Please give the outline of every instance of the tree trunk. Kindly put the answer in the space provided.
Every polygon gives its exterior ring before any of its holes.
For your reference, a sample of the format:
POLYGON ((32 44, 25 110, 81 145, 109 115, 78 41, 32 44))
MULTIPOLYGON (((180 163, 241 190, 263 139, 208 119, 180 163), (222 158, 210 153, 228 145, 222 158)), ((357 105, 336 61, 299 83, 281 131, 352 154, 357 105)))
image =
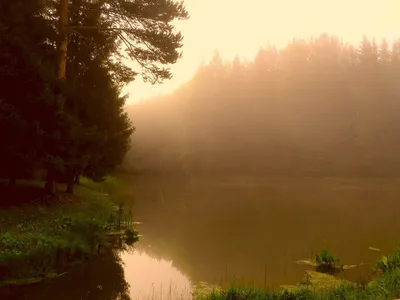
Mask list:
MULTIPOLYGON (((62 81, 64 81, 66 77, 66 72, 68 41, 68 0, 61 0, 59 10, 59 29, 58 60, 57 77, 62 81)), ((47 176, 45 188, 46 192, 52 195, 56 195, 56 186, 54 172, 47 170, 47 176)), ((59 112, 63 112, 65 99, 61 93, 58 98, 57 108, 59 112)))
POLYGON ((54 172, 48 170, 47 172, 46 179, 45 191, 49 194, 52 195, 56 195, 56 184, 55 179, 54 172))
POLYGON ((56 195, 56 187, 55 180, 51 178, 48 178, 46 182, 45 189, 46 192, 52 195, 56 195))
POLYGON ((75 176, 72 176, 68 179, 66 189, 66 193, 71 194, 75 193, 74 192, 74 183, 75 185, 74 180, 75 182, 74 177, 75 176))
MULTIPOLYGON (((66 68, 68 51, 68 0, 60 0, 59 21, 59 32, 60 38, 58 48, 59 53, 58 70, 58 78, 65 81, 66 75, 66 68)), ((60 97, 59 102, 59 110, 62 111, 64 110, 64 97, 60 97)))
POLYGON ((80 175, 77 175, 75 178, 75 184, 80 185, 80 175))

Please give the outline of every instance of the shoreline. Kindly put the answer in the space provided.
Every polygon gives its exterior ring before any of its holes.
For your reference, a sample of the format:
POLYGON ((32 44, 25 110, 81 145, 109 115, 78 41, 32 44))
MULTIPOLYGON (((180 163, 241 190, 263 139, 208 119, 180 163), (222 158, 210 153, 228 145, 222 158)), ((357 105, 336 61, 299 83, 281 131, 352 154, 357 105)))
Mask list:
MULTIPOLYGON (((77 185, 74 197, 60 193, 56 200, 50 203, 48 198, 38 198, 27 203, 4 207, 0 207, 0 288, 11 286, 31 284, 56 278, 64 274, 75 265, 92 259, 102 254, 103 249, 107 247, 122 247, 126 244, 133 244, 138 238, 130 212, 122 203, 118 203, 118 195, 121 191, 121 186, 118 180, 114 178, 109 178, 105 182, 95 183, 83 178, 81 185, 77 185)), ((29 192, 35 189, 41 189, 41 183, 34 181, 20 181, 14 190, 6 196, 10 196, 14 192, 25 190, 29 192)))
POLYGON ((371 267, 376 276, 368 280, 361 280, 357 282, 349 281, 325 273, 307 270, 302 281, 294 285, 282 285, 278 291, 270 290, 266 288, 263 289, 245 286, 241 286, 234 283, 223 287, 209 285, 207 284, 198 286, 194 291, 193 294, 195 300, 257 300, 261 299, 266 300, 270 299, 279 300, 336 300, 356 299, 371 300, 385 300, 390 299, 394 300, 400 298, 400 252, 395 252, 384 257, 371 267))

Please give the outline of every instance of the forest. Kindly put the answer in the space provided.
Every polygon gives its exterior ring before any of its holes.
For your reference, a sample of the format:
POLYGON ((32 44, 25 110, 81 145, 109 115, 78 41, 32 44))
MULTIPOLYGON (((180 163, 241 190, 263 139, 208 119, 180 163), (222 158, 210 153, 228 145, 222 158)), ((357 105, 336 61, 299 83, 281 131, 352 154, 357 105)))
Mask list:
POLYGON ((183 2, 167 0, 142 1, 120 0, 44 0, 1 0, 0 5, 0 257, 0 299, 10 299, 10 294, 18 299, 26 298, 15 294, 14 286, 26 286, 63 276, 77 265, 98 259, 109 250, 113 258, 120 248, 132 246, 138 239, 129 204, 124 199, 123 185, 114 175, 131 145, 131 138, 135 128, 125 109, 125 103, 129 96, 122 93, 122 88, 139 77, 155 85, 171 78, 170 65, 180 59, 183 36, 171 23, 175 20, 189 18, 183 2))
POLYGON ((397 80, 400 74, 400 41, 389 43, 363 37, 358 46, 345 43, 338 37, 325 34, 307 39, 295 39, 280 50, 272 46, 263 47, 251 61, 241 60, 238 56, 232 61, 223 61, 217 52, 211 61, 201 67, 190 81, 171 94, 141 102, 127 108, 136 126, 132 147, 125 161, 125 166, 128 170, 137 172, 166 173, 173 172, 206 173, 259 174, 275 176, 338 176, 383 177, 399 175, 400 161, 398 154, 400 148, 399 118, 400 106, 399 102, 400 90, 397 80))
MULTIPOLYGON (((398 238, 400 226, 396 212, 400 190, 400 119, 400 40, 390 41, 361 37, 358 45, 346 43, 339 37, 326 34, 308 38, 295 38, 282 48, 269 45, 260 49, 254 58, 225 60, 217 51, 209 62, 202 64, 188 81, 171 93, 129 105, 130 95, 122 92, 135 79, 158 85, 172 78, 171 66, 183 56, 184 38, 176 22, 190 19, 182 0, 0 0, 0 299, 134 299, 135 289, 146 292, 145 299, 386 299, 398 299, 400 295, 400 256, 398 238), (180 275, 176 290, 172 284, 176 274, 180 275), (172 293, 189 292, 174 298, 172 293)), ((224 23, 230 1, 219 7, 214 2, 203 11, 205 17, 212 10, 224 23)))
POLYGON ((8 179, 10 186, 14 186, 18 179, 37 179, 46 181, 46 190, 53 195, 56 191, 56 183, 67 183, 66 192, 73 193, 74 185, 81 175, 100 182, 121 163, 129 146, 134 127, 123 107, 128 96, 121 93, 122 88, 138 76, 152 83, 159 83, 172 77, 168 65, 175 63, 181 56, 180 49, 183 36, 170 24, 174 19, 185 19, 189 16, 182 3, 168 0, 158 1, 141 1, 107 0, 96 1, 76 0, 46 1, 6 0, 0 2, 0 139, 2 143, 0 150, 0 177, 8 179))

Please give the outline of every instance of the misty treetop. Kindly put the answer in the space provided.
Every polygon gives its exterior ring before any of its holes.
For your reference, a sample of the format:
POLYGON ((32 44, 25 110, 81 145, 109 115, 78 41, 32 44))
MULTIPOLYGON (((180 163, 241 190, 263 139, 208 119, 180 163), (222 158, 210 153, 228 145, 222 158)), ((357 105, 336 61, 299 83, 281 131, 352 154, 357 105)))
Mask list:
MULTIPOLYGON (((121 88, 141 74, 144 79, 155 83, 172 77, 168 65, 175 63, 181 56, 182 35, 175 31, 171 22, 177 19, 185 19, 189 17, 182 2, 167 0, 137 1, 123 0, 101 0, 97 1, 81 0, 36 1, 22 0, 5 0, 0 2, 0 139, 2 143, 0 150, 0 177, 9 178, 12 185, 18 178, 29 178, 47 173, 47 183, 56 181, 68 183, 67 192, 73 192, 74 182, 83 174, 94 180, 101 180, 121 163, 130 145, 130 137, 135 129, 124 109, 126 96, 121 95, 121 88), (134 70, 125 64, 127 60, 135 60, 134 70), (66 62, 61 61, 66 53, 66 62), (62 73, 65 62, 66 73, 62 73), (61 17, 66 17, 64 21, 60 23, 61 17), (67 5, 67 10, 63 9, 63 4, 67 5)), ((54 191, 54 187, 49 186, 49 192, 54 191)))
POLYGON ((326 35, 310 39, 295 39, 280 50, 272 46, 260 50, 253 60, 245 62, 237 58, 227 63, 222 61, 218 54, 207 64, 199 69, 193 79, 170 96, 140 103, 131 107, 131 115, 137 120, 134 146, 127 158, 127 164, 134 168, 149 171, 188 171, 255 172, 274 175, 359 175, 374 176, 400 174, 400 133, 399 128, 400 100, 400 41, 395 41, 390 47, 386 41, 378 42, 364 37, 358 46, 343 43, 338 37, 326 35))

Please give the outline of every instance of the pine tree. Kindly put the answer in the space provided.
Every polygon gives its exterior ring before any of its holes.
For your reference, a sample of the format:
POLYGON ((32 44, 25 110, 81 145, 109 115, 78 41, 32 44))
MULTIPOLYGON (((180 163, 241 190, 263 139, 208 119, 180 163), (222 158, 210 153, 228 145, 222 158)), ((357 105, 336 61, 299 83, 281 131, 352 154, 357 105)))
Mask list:
POLYGON ((120 103, 125 102, 118 96, 121 85, 131 82, 137 73, 124 66, 123 60, 128 57, 136 61, 142 71, 143 79, 155 83, 172 77, 168 68, 158 66, 175 63, 180 56, 177 49, 181 47, 182 35, 173 31, 174 27, 170 23, 175 19, 186 19, 188 15, 182 3, 177 3, 168 0, 148 1, 135 1, 111 0, 95 1, 73 0, 69 6, 68 0, 62 0, 50 3, 48 12, 50 16, 59 16, 59 32, 58 45, 59 51, 58 78, 63 81, 66 76, 66 84, 71 93, 70 97, 63 94, 59 106, 60 111, 64 111, 64 100, 67 113, 71 114, 70 123, 70 129, 63 132, 64 141, 54 141, 62 148, 54 157, 64 157, 64 161, 55 168, 50 168, 46 186, 49 192, 54 193, 54 182, 56 175, 67 178, 67 191, 72 192, 75 179, 82 171, 93 176, 103 176, 121 162, 128 147, 127 143, 133 130, 129 120, 120 110, 120 103), (93 69, 99 70, 104 64, 107 70, 100 70, 100 74, 105 73, 106 79, 102 86, 110 92, 97 95, 97 104, 103 101, 108 112, 116 105, 118 113, 114 118, 122 120, 123 127, 102 129, 100 122, 106 122, 101 110, 95 122, 88 121, 87 115, 82 119, 83 112, 91 105, 87 103, 88 99, 93 99, 93 95, 87 95, 89 86, 94 85, 94 90, 99 88, 98 76, 94 76, 84 89, 80 88, 78 82, 93 69), (101 140, 100 145, 109 151, 99 153, 87 144, 87 137, 90 141, 89 144, 101 140), (89 132, 79 137, 73 133, 81 126, 80 132, 89 132), (94 125, 96 138, 90 132, 94 125), (111 142, 115 147, 108 149, 111 142), (126 50, 121 52, 121 44, 126 50), (89 168, 97 171, 84 171, 89 168), (102 167, 93 165, 102 163, 102 167), (82 149, 87 149, 83 156, 82 149))
POLYGON ((4 88, 0 89, 0 123, 0 138, 4 143, 0 150, 0 163, 2 176, 10 177, 10 183, 14 184, 16 179, 29 176, 43 158, 43 147, 45 132, 44 123, 48 115, 54 114, 54 98, 50 90, 55 78, 55 75, 51 66, 54 62, 55 49, 48 42, 48 38, 54 35, 54 29, 41 17, 42 7, 37 1, 19 0, 17 1, 1 1, 0 6, 0 81, 4 88))

